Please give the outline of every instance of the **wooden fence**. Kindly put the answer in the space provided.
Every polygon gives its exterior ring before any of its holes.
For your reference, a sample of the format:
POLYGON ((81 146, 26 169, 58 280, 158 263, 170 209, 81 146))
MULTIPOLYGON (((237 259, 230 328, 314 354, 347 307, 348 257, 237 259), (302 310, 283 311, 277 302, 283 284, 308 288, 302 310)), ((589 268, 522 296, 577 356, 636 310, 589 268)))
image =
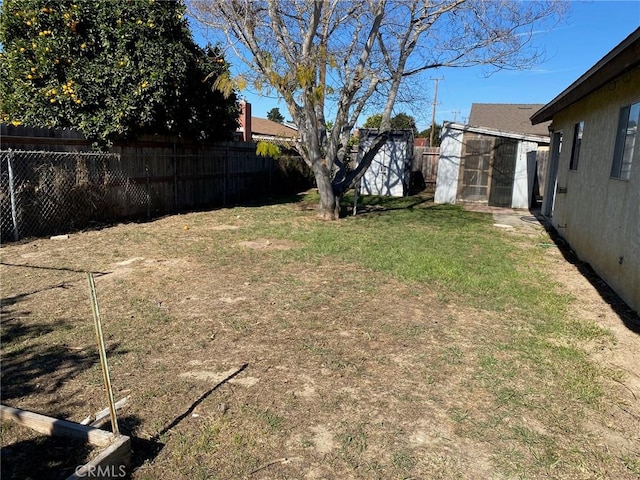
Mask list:
MULTIPOLYGON (((103 187, 107 177, 113 191, 120 189, 144 193, 145 204, 120 200, 118 208, 121 217, 148 216, 207 207, 228 205, 250 200, 303 191, 311 186, 311 177, 301 159, 286 157, 279 161, 256 155, 255 143, 229 142, 210 144, 196 144, 169 137, 150 136, 140 140, 131 142, 115 142, 108 152, 113 154, 91 168, 100 170, 104 174, 95 176, 103 187)), ((53 152, 90 152, 92 148, 90 142, 74 131, 18 127, 0 124, 0 150, 5 151, 41 152, 38 163, 56 165, 61 162, 53 156, 53 152)), ((33 169, 34 155, 13 155, 14 169, 33 169)), ((78 161, 64 161, 64 169, 73 179, 81 174, 74 165, 82 163, 78 161)), ((5 161, 2 166, 2 178, 8 175, 8 168, 5 161)), ((7 196, 2 195, 4 203, 7 196)))
MULTIPOLYGON (((194 208, 209 205, 225 205, 244 200, 289 193, 309 188, 311 177, 300 159, 288 157, 279 163, 270 158, 256 155, 255 143, 225 142, 213 144, 197 144, 166 136, 148 136, 139 141, 115 142, 109 151, 120 155, 118 168, 131 182, 149 187, 154 207, 167 211, 194 208)), ((18 127, 2 124, 0 128, 0 149, 40 151, 92 151, 91 142, 83 138, 81 134, 72 130, 58 130, 42 128, 18 127)))
POLYGON ((271 158, 256 156, 254 144, 231 142, 196 147, 175 143, 150 143, 139 142, 123 145, 116 144, 110 151, 120 155, 120 165, 124 173, 133 183, 144 186, 149 195, 153 210, 161 212, 185 210, 214 205, 226 205, 249 199, 261 198, 277 193, 274 187, 274 162, 271 158))
POLYGON ((440 147, 430 147, 414 146, 414 153, 412 169, 412 189, 415 191, 424 190, 435 191, 437 171, 440 147))

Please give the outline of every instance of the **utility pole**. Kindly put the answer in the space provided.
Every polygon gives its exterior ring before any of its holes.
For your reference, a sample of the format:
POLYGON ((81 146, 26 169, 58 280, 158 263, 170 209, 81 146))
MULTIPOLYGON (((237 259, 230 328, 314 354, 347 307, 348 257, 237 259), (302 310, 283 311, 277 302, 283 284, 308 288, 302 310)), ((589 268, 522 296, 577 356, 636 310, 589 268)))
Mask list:
POLYGON ((432 117, 430 133, 430 142, 429 146, 431 147, 433 146, 435 127, 436 110, 437 102, 438 82, 444 79, 444 76, 439 78, 430 78, 431 81, 432 79, 435 83, 434 97, 432 111, 432 117))

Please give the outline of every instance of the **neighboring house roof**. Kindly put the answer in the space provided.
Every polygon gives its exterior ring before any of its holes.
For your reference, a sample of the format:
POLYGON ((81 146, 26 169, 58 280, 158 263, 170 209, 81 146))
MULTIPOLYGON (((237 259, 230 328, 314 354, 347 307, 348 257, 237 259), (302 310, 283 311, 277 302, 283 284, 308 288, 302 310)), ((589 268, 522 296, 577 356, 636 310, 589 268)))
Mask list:
POLYGON ((469 125, 488 128, 494 130, 528 135, 528 134, 548 136, 548 124, 536 125, 532 125, 530 118, 532 114, 541 108, 544 104, 505 104, 483 103, 473 103, 471 109, 469 121, 469 125))
POLYGON ((566 89, 531 116, 531 121, 535 124, 546 121, 551 120, 555 114, 580 100, 618 77, 640 65, 640 28, 638 28, 566 89))
POLYGON ((256 117, 251 117, 251 127, 253 138, 264 139, 270 138, 277 139, 294 139, 298 137, 298 131, 290 126, 271 121, 270 120, 256 117))

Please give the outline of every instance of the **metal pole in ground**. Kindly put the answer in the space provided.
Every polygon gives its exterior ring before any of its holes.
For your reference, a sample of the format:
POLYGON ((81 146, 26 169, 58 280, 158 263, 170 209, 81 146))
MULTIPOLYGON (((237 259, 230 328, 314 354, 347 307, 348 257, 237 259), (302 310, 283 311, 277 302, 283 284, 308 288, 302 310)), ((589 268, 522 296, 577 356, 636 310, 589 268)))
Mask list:
POLYGON ((8 176, 11 207, 12 218, 14 235, 14 240, 17 241, 19 240, 19 233, 17 217, 17 210, 15 193, 14 180, 13 170, 12 165, 12 152, 9 148, 7 159, 8 176))
POLYGON ((145 165, 146 185, 146 204, 147 210, 146 212, 147 216, 147 220, 150 219, 151 202, 150 189, 150 174, 149 169, 148 162, 145 161, 145 165))
POLYGON ((354 189, 354 198, 353 211, 352 215, 355 216, 357 215, 357 207, 359 190, 359 186, 356 186, 354 189))
POLYGON ((226 153, 223 168, 223 206, 227 206, 227 192, 228 188, 229 170, 229 160, 230 150, 228 144, 226 147, 226 153))
POLYGON ((87 272, 87 277, 94 321, 100 359, 106 391, 113 433, 117 435, 120 433, 116 415, 116 409, 110 379, 106 355, 106 351, 104 341, 100 319, 97 297, 94 279, 92 272, 87 272))

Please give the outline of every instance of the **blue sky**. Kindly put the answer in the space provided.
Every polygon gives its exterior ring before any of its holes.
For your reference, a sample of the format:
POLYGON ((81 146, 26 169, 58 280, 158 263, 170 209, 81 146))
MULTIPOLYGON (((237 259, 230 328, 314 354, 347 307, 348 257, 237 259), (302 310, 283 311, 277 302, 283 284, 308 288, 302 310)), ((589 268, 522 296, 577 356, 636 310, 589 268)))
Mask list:
MULTIPOLYGON (((464 122, 468 117, 472 103, 547 103, 585 72, 640 25, 640 0, 609 1, 595 0, 591 1, 572 1, 570 15, 551 31, 537 33, 535 43, 545 49, 547 60, 532 70, 522 71, 502 71, 486 77, 482 68, 439 69, 431 71, 425 80, 425 102, 414 111, 404 105, 396 107, 397 112, 403 111, 415 117, 419 130, 430 126, 434 86, 428 77, 445 77, 439 82, 436 115, 436 121, 440 123, 446 120, 464 122)), ((251 103, 253 116, 265 118, 268 111, 276 106, 288 120, 288 113, 284 102, 272 97, 259 96, 249 91, 239 92, 251 103)), ((196 41, 201 41, 196 32, 196 41)), ((365 122, 366 115, 359 120, 365 122)))
POLYGON ((570 16, 554 29, 547 33, 541 33, 535 41, 545 48, 548 60, 533 70, 523 71, 501 71, 486 79, 478 68, 464 71, 451 69, 440 71, 437 76, 445 78, 439 84, 436 117, 438 121, 451 120, 463 121, 467 119, 472 103, 547 103, 577 79, 640 25, 640 0, 621 1, 573 1, 570 16))

